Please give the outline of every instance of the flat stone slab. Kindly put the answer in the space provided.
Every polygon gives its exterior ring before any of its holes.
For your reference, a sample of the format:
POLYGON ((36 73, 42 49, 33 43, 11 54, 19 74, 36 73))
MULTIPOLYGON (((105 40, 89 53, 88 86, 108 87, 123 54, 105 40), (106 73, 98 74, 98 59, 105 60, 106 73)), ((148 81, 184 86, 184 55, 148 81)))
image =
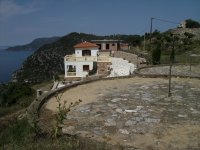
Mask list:
MULTIPOLYGON (((86 137, 90 137, 96 140, 114 144, 119 144, 124 146, 133 147, 140 149, 188 149, 199 148, 200 130, 200 92, 196 91, 200 88, 200 80, 194 79, 186 79, 172 78, 172 96, 167 98, 168 92, 168 80, 164 79, 158 79, 134 78, 132 79, 121 79, 109 81, 96 82, 96 88, 102 85, 109 90, 105 90, 101 87, 98 92, 103 94, 103 96, 97 96, 95 101, 77 107, 70 112, 66 118, 63 133, 76 135, 86 137)), ((87 92, 92 94, 96 92, 90 90, 90 86, 94 88, 95 83, 89 83, 87 91, 82 90, 78 94, 84 98, 84 94, 87 92)))

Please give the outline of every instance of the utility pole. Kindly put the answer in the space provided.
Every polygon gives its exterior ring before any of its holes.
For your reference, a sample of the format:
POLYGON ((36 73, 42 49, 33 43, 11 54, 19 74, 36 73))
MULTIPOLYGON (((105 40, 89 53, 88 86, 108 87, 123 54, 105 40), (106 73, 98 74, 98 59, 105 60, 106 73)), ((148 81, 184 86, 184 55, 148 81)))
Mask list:
POLYGON ((151 45, 152 33, 153 21, 154 18, 151 17, 151 21, 150 30, 150 51, 151 49, 151 45))
MULTIPOLYGON (((155 18, 151 17, 150 30, 150 44, 149 49, 150 53, 151 53, 151 48, 152 50, 151 46, 152 47, 151 43, 152 39, 152 33, 153 23, 153 19, 155 18)), ((151 54, 150 54, 149 59, 150 64, 151 62, 151 54)))
MULTIPOLYGON (((152 34, 152 28, 153 26, 152 25, 153 25, 153 20, 154 18, 151 17, 151 25, 150 25, 150 35, 152 34)), ((151 37, 151 36, 150 36, 151 37)))
POLYGON ((145 49, 145 43, 146 45, 145 40, 145 36, 146 32, 144 35, 144 47, 143 51, 145 51, 146 47, 145 49))

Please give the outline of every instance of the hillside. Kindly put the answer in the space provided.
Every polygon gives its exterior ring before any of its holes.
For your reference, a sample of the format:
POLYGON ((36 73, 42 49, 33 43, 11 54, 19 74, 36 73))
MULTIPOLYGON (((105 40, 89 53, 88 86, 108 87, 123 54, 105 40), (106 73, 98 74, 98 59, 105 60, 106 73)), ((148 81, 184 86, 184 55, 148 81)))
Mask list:
POLYGON ((71 33, 61 38, 57 41, 50 44, 47 44, 39 48, 34 54, 27 58, 27 59, 23 64, 22 68, 13 74, 14 78, 18 80, 18 81, 22 81, 27 80, 34 83, 39 82, 53 78, 53 75, 62 74, 64 73, 64 68, 63 59, 66 54, 72 54, 74 51, 73 46, 79 42, 86 40, 98 39, 102 39, 105 37, 87 34, 71 33))
POLYGON ((29 50, 34 51, 41 47, 42 46, 46 44, 48 44, 56 41, 61 37, 51 37, 49 38, 38 38, 34 40, 30 43, 25 45, 21 45, 10 47, 9 47, 5 50, 12 51, 16 51, 29 50))
POLYGON ((22 68, 17 71, 13 74, 13 79, 17 79, 17 81, 22 81, 27 80, 33 83, 36 83, 44 81, 50 79, 52 79, 54 75, 63 74, 64 74, 64 66, 63 59, 65 55, 74 53, 74 49, 73 46, 79 42, 84 41, 88 41, 96 39, 96 40, 101 39, 119 39, 131 45, 134 45, 141 41, 139 40, 140 36, 136 35, 117 35, 103 36, 99 36, 90 34, 78 33, 74 32, 69 34, 50 44, 47 44, 39 48, 33 55, 29 56, 25 62, 23 64, 22 68))
MULTIPOLYGON (((60 74, 64 74, 64 66, 63 59, 65 55, 74 53, 74 49, 73 46, 79 42, 84 41, 88 41, 96 39, 96 40, 101 39, 118 39, 122 40, 126 43, 129 43, 133 47, 139 47, 139 50, 143 50, 143 36, 135 35, 120 35, 100 36, 89 34, 79 33, 73 32, 61 38, 55 42, 45 45, 39 48, 33 55, 29 56, 23 64, 22 68, 13 74, 13 79, 17 79, 17 81, 29 81, 33 83, 36 83, 51 79, 53 79, 53 76, 60 74)), ((185 54, 189 51, 193 51, 199 54, 200 40, 195 39, 196 35, 192 38, 188 37, 184 35, 184 37, 176 39, 175 46, 177 50, 176 53, 179 55, 185 54)), ((151 46, 154 50, 158 42, 161 42, 162 50, 162 55, 167 58, 171 51, 172 47, 172 39, 171 32, 168 31, 163 33, 158 32, 154 32, 152 36, 152 42, 151 46)), ((149 33, 146 36, 146 49, 149 54, 152 53, 148 50, 150 46, 149 39, 149 33)), ((165 60, 164 63, 168 61, 165 60)))

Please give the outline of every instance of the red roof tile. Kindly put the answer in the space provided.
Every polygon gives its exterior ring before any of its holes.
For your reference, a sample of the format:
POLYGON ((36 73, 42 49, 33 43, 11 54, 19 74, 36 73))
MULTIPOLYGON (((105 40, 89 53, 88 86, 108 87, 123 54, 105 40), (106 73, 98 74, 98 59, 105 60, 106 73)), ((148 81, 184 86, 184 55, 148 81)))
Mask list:
POLYGON ((74 48, 96 48, 97 47, 98 49, 98 45, 96 45, 96 44, 85 41, 85 42, 80 43, 74 46, 74 48))

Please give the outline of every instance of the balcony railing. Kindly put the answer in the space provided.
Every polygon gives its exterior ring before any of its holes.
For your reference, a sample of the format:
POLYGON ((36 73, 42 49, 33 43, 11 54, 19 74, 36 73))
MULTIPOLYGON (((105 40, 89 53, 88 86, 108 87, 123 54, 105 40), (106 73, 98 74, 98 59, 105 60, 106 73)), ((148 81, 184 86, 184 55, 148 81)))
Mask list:
POLYGON ((109 55, 108 57, 106 56, 102 56, 104 57, 99 56, 97 59, 98 62, 111 62, 109 55))
POLYGON ((75 57, 74 53, 73 55, 66 55, 65 58, 66 61, 97 61, 97 57, 93 56, 85 56, 79 57, 75 57))
POLYGON ((89 56, 75 57, 74 53, 73 55, 66 55, 65 58, 66 61, 91 61, 106 62, 110 62, 111 61, 109 56, 103 55, 102 57, 101 55, 97 56, 89 56))
POLYGON ((65 58, 66 61, 76 61, 76 58, 74 54, 72 55, 66 55, 65 58))
POLYGON ((76 72, 67 72, 67 76, 76 76, 76 72))
POLYGON ((76 57, 76 61, 97 61, 97 57, 93 56, 84 56, 80 57, 76 57))

